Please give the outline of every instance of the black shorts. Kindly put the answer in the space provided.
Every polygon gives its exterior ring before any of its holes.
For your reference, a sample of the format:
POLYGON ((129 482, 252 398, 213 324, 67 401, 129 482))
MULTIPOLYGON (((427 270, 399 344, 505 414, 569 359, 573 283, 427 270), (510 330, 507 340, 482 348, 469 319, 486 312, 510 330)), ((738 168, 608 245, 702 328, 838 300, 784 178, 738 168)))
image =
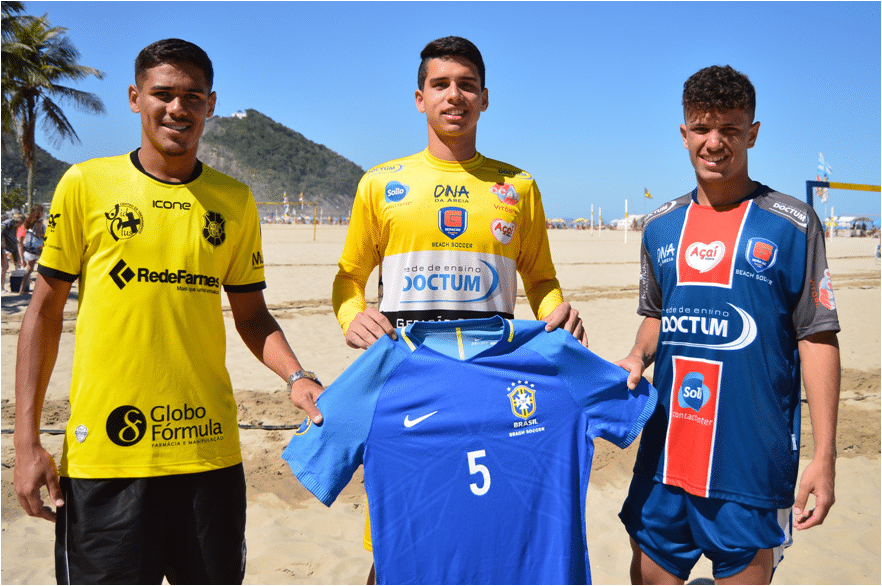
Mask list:
POLYGON ((245 541, 246 491, 243 466, 239 465, 200 473, 143 478, 113 479, 73 479, 62 477, 61 483, 65 504, 57 510, 55 557, 57 584, 161 584, 165 576, 170 584, 242 584, 246 558, 245 541))

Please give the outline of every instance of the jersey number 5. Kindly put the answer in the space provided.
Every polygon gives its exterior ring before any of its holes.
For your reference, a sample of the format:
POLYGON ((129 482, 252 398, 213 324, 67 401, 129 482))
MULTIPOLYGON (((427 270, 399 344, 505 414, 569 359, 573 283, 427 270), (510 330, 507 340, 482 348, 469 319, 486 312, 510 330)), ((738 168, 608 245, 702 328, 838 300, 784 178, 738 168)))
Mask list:
POLYGON ((489 469, 482 464, 475 463, 478 458, 482 458, 486 456, 485 450, 478 450, 467 453, 470 475, 479 474, 483 477, 483 482, 481 486, 476 483, 470 483, 470 489, 476 496, 481 496, 487 493, 490 487, 491 479, 489 469))

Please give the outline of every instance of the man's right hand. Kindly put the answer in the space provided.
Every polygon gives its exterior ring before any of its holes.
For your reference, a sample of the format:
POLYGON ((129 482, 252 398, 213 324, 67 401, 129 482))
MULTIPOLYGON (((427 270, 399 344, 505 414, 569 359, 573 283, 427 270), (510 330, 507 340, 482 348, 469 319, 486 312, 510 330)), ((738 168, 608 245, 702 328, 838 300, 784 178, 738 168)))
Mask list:
POLYGON ((56 522, 56 513, 49 507, 45 506, 39 492, 43 486, 47 487, 50 499, 57 507, 65 505, 59 483, 57 470, 53 458, 43 447, 39 445, 29 449, 22 449, 16 448, 16 458, 14 472, 14 486, 21 505, 28 515, 43 518, 52 522, 56 522))
POLYGON ((373 307, 369 307, 356 315, 346 331, 345 336, 347 344, 353 348, 367 349, 376 341, 385 335, 389 335, 393 340, 397 340, 397 335, 393 326, 383 314, 373 307))

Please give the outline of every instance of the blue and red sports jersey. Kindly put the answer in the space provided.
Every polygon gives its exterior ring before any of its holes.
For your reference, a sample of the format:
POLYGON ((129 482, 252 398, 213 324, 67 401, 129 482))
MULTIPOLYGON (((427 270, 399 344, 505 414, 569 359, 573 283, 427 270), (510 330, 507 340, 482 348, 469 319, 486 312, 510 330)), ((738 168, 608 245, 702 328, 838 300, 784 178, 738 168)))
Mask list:
POLYGON ((369 507, 377 583, 587 583, 590 578, 585 528, 585 501, 596 437, 601 437, 623 448, 633 442, 656 405, 656 391, 644 378, 634 392, 626 387, 626 371, 593 355, 564 330, 544 332, 545 323, 494 318, 445 322, 418 322, 400 330, 397 342, 383 335, 317 399, 325 421, 320 427, 305 421, 282 455, 304 486, 329 506, 362 462, 369 507))
POLYGON ((809 205, 760 185, 750 196, 724 212, 696 203, 694 191, 662 206, 648 217, 643 239, 639 314, 661 320, 654 384, 659 391, 659 404, 643 434, 634 473, 683 489, 694 495, 726 499, 766 508, 792 507, 798 465, 800 433, 800 364, 796 341, 819 331, 840 331, 820 221, 809 205))

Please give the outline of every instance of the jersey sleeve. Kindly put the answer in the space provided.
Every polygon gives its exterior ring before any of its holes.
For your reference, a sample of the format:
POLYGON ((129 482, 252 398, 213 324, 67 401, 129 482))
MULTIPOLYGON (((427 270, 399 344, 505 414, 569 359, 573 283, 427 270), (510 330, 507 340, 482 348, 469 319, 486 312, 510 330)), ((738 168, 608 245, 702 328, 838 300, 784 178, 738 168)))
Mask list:
POLYGON ((552 259, 546 225, 546 220, 539 190, 535 181, 531 181, 527 199, 528 207, 524 216, 523 237, 517 263, 517 269, 523 281, 526 295, 535 316, 540 319, 545 317, 564 301, 552 259))
POLYGON ((560 332, 562 341, 560 355, 553 362, 559 366, 561 378, 570 381, 570 393, 574 400, 588 416, 587 434, 591 439, 600 437, 624 449, 635 440, 654 410, 658 399, 657 390, 643 377, 633 391, 627 387, 628 372, 616 365, 604 360, 582 346, 566 332, 560 332))
POLYGON ((334 311, 339 323, 345 332, 356 315, 366 308, 365 293, 366 283, 372 271, 381 261, 379 238, 381 228, 371 196, 369 176, 364 176, 360 182, 353 205, 349 226, 342 255, 338 263, 339 270, 333 282, 332 297, 334 311))
POLYGON ((639 287, 638 314, 648 317, 661 318, 662 302, 662 292, 655 273, 655 269, 652 261, 652 257, 648 251, 646 236, 645 234, 642 243, 640 257, 641 273, 640 271, 639 287))
POLYGON ((243 212, 241 231, 223 282, 226 292, 249 292, 265 288, 265 282, 261 232, 258 212, 254 198, 249 188, 243 212))
POLYGON ((812 334, 825 331, 840 331, 831 276, 828 268, 824 236, 820 221, 813 210, 809 210, 809 220, 806 232, 806 255, 805 278, 801 294, 792 315, 793 326, 798 339, 802 339, 812 334))
POLYGON ((86 191, 81 171, 77 166, 72 166, 63 176, 57 186, 53 197, 49 215, 50 221, 44 240, 44 247, 39 260, 38 271, 41 275, 72 282, 79 276, 83 268, 84 252, 87 248, 83 199, 86 191))
POLYGON ((330 506, 349 481, 363 460, 365 444, 369 434, 377 402, 385 381, 407 356, 388 336, 383 336, 342 373, 318 398, 317 406, 323 417, 323 424, 319 427, 306 419, 289 443, 282 456, 301 483, 326 506, 330 506))

